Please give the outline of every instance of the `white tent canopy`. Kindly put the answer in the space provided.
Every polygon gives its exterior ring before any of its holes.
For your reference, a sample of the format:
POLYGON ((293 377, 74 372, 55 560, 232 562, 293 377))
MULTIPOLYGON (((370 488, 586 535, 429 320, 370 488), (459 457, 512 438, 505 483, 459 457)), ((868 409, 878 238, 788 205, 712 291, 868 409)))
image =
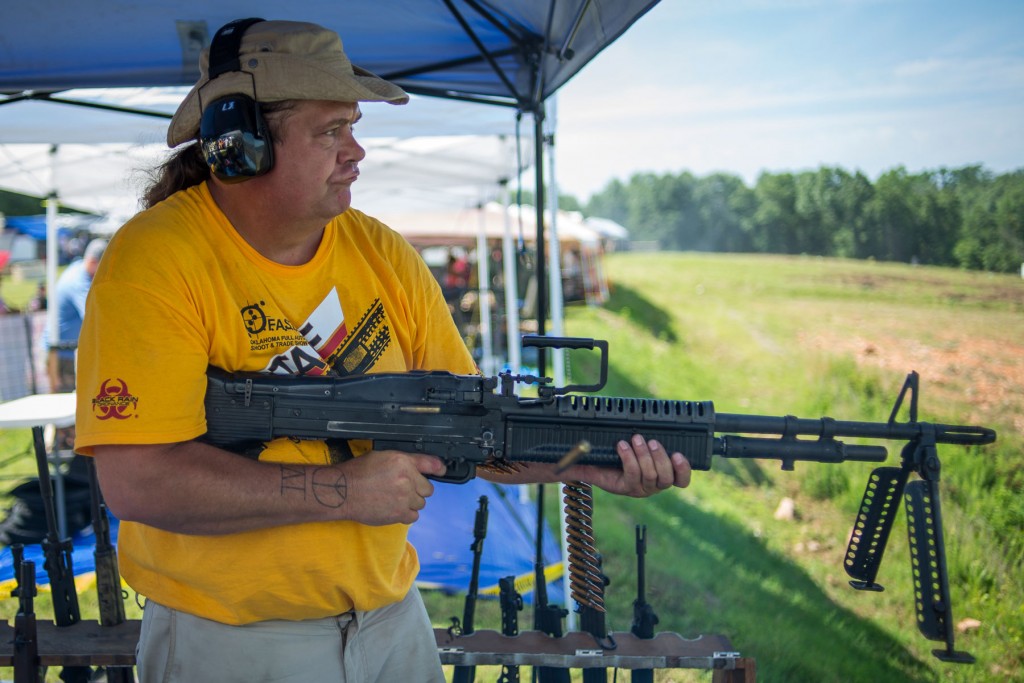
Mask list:
MULTIPOLYGON (((508 137, 494 135, 402 138, 365 138, 361 142, 367 151, 367 157, 360 165, 361 175, 354 188, 355 206, 369 212, 400 207, 406 210, 467 207, 497 198, 501 184, 515 175, 515 144, 508 137)), ((122 223, 138 210, 138 198, 149 177, 148 173, 170 153, 164 144, 137 145, 128 143, 68 144, 0 144, 0 189, 43 197, 55 194, 63 205, 107 216, 114 223, 122 223)))
MULTIPOLYGON (((490 240, 499 240, 504 237, 506 225, 511 222, 514 234, 521 235, 524 242, 531 243, 536 239, 535 213, 534 207, 526 205, 505 207, 495 202, 490 202, 482 206, 414 212, 381 210, 374 215, 404 235, 413 243, 424 245, 433 244, 444 245, 474 242, 480 234, 490 240)), ((559 227, 558 236, 560 241, 597 245, 601 237, 600 233, 588 227, 580 214, 571 212, 559 212, 558 223, 559 227)), ((549 212, 545 212, 545 217, 549 220, 549 212)))
MULTIPOLYGON (((496 198, 499 184, 515 176, 517 163, 529 167, 533 154, 529 144, 522 144, 516 155, 514 113, 504 108, 480 106, 452 100, 416 97, 406 106, 367 104, 356 132, 367 153, 355 191, 357 206, 370 210, 380 207, 430 208, 468 206, 496 198)), ((0 106, 0 188, 42 197, 54 193, 64 205, 110 216, 111 222, 123 221, 137 210, 137 197, 148 176, 144 175, 170 153, 164 141, 168 119, 47 102, 26 101, 0 106)), ((187 90, 183 88, 132 88, 70 91, 65 98, 157 112, 170 116, 187 90)))

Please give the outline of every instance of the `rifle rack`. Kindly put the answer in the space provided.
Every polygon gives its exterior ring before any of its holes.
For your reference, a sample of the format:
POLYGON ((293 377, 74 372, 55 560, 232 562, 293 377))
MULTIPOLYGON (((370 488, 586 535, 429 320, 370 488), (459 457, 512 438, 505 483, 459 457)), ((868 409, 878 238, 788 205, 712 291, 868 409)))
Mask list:
POLYGON ((754 683, 756 675, 755 659, 741 657, 725 636, 707 635, 688 640, 675 633, 663 632, 650 639, 641 639, 628 632, 611 633, 609 639, 616 644, 615 650, 603 649, 591 633, 575 631, 560 637, 551 637, 539 631, 524 631, 515 636, 506 636, 494 630, 478 630, 466 635, 454 635, 445 629, 434 629, 442 664, 474 666, 479 665, 525 665, 569 669, 605 668, 648 669, 684 668, 712 670, 714 683, 754 683))
MULTIPOLYGON (((714 683, 754 683, 756 674, 755 661, 751 658, 741 657, 724 636, 708 635, 689 640, 670 632, 659 633, 652 639, 640 639, 628 632, 611 634, 617 644, 616 650, 602 650, 589 633, 571 632, 561 638, 553 638, 538 631, 525 631, 516 636, 505 636, 493 630, 480 630, 468 635, 455 636, 446 629, 434 628, 442 665, 526 665, 565 668, 606 668, 645 669, 684 668, 712 670, 714 683)), ((116 626, 104 627, 97 622, 83 621, 67 627, 58 627, 52 622, 38 622, 15 642, 15 628, 6 622, 0 622, 0 667, 15 667, 15 680, 39 680, 32 677, 44 666, 133 666, 141 621, 129 620, 116 626), (18 655, 34 646, 36 655, 27 663, 18 655)))
POLYGON ((64 627, 59 627, 52 621, 35 622, 15 639, 15 628, 8 623, 0 620, 0 666, 15 667, 15 680, 39 680, 31 677, 21 678, 23 665, 37 671, 42 667, 57 666, 135 666, 135 648, 138 641, 141 620, 130 620, 115 626, 102 626, 96 621, 83 621, 64 627), (26 648, 32 649, 33 645, 36 652, 35 661, 24 662, 19 656, 26 648))

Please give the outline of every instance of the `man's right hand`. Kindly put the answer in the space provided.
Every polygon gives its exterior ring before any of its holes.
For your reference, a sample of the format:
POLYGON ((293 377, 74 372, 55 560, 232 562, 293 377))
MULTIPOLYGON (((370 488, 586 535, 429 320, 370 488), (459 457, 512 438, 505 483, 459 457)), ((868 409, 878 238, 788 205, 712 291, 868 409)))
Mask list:
POLYGON ((101 486, 109 508, 120 520, 133 521, 176 533, 208 535, 235 533, 282 525, 322 521, 347 520, 372 525, 415 522, 435 488, 426 475, 439 476, 446 468, 437 457, 393 451, 374 451, 337 465, 310 465, 254 461, 197 441, 172 444, 94 446, 94 455, 101 486))
POLYGON ((372 451, 335 467, 344 475, 347 492, 346 504, 352 506, 355 521, 370 525, 383 525, 397 523, 411 524, 419 519, 419 511, 425 507, 427 498, 434 493, 434 486, 426 477, 444 475, 446 467, 438 457, 389 450, 385 451, 372 451))

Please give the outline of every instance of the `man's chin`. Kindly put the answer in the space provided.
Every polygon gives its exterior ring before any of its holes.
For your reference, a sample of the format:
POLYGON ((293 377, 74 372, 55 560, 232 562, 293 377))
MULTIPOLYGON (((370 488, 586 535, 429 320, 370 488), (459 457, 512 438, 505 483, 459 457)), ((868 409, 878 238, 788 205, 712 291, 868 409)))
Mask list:
POLYGON ((335 205, 337 210, 337 214, 343 213, 349 209, 352 203, 352 193, 350 188, 347 187, 338 191, 335 196, 335 205))

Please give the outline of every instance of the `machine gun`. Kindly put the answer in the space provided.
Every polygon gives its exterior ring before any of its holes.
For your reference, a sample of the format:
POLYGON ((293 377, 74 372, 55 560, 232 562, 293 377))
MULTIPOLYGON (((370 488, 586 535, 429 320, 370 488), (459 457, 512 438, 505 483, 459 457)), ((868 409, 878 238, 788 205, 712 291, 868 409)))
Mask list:
MULTIPOLYGON (((934 652, 942 659, 964 662, 967 656, 955 653, 938 500, 938 444, 981 445, 994 442, 996 431, 983 427, 927 423, 917 421, 918 375, 910 373, 887 422, 871 422, 717 413, 712 402, 591 396, 572 392, 600 392, 609 375, 607 341, 575 338, 524 337, 523 346, 600 350, 600 380, 597 384, 556 387, 549 378, 503 373, 496 377, 421 371, 338 377, 294 377, 252 373, 231 374, 215 368, 209 369, 205 406, 208 432, 201 439, 213 445, 252 457, 265 442, 280 437, 304 439, 370 439, 377 450, 391 449, 437 456, 446 464, 446 473, 437 479, 458 484, 470 480, 479 465, 502 472, 526 463, 562 463, 568 453, 580 464, 619 467, 616 443, 636 433, 659 440, 668 452, 683 452, 694 471, 710 470, 713 456, 781 460, 783 470, 792 470, 796 460, 835 463, 847 461, 884 462, 889 454, 883 445, 846 444, 837 437, 904 442, 901 468, 879 468, 872 474, 847 555, 846 569, 861 588, 878 590, 874 580, 899 500, 906 487, 912 548, 919 558, 934 558, 913 571, 929 575, 920 582, 939 587, 915 600, 921 632, 932 640, 946 640, 947 650, 934 652), (900 407, 908 392, 911 396, 909 421, 897 422, 900 407), (536 397, 517 397, 515 387, 536 384, 536 397), (923 480, 906 484, 911 472, 916 472, 923 480)), ((591 604, 583 594, 576 601, 591 604)))

